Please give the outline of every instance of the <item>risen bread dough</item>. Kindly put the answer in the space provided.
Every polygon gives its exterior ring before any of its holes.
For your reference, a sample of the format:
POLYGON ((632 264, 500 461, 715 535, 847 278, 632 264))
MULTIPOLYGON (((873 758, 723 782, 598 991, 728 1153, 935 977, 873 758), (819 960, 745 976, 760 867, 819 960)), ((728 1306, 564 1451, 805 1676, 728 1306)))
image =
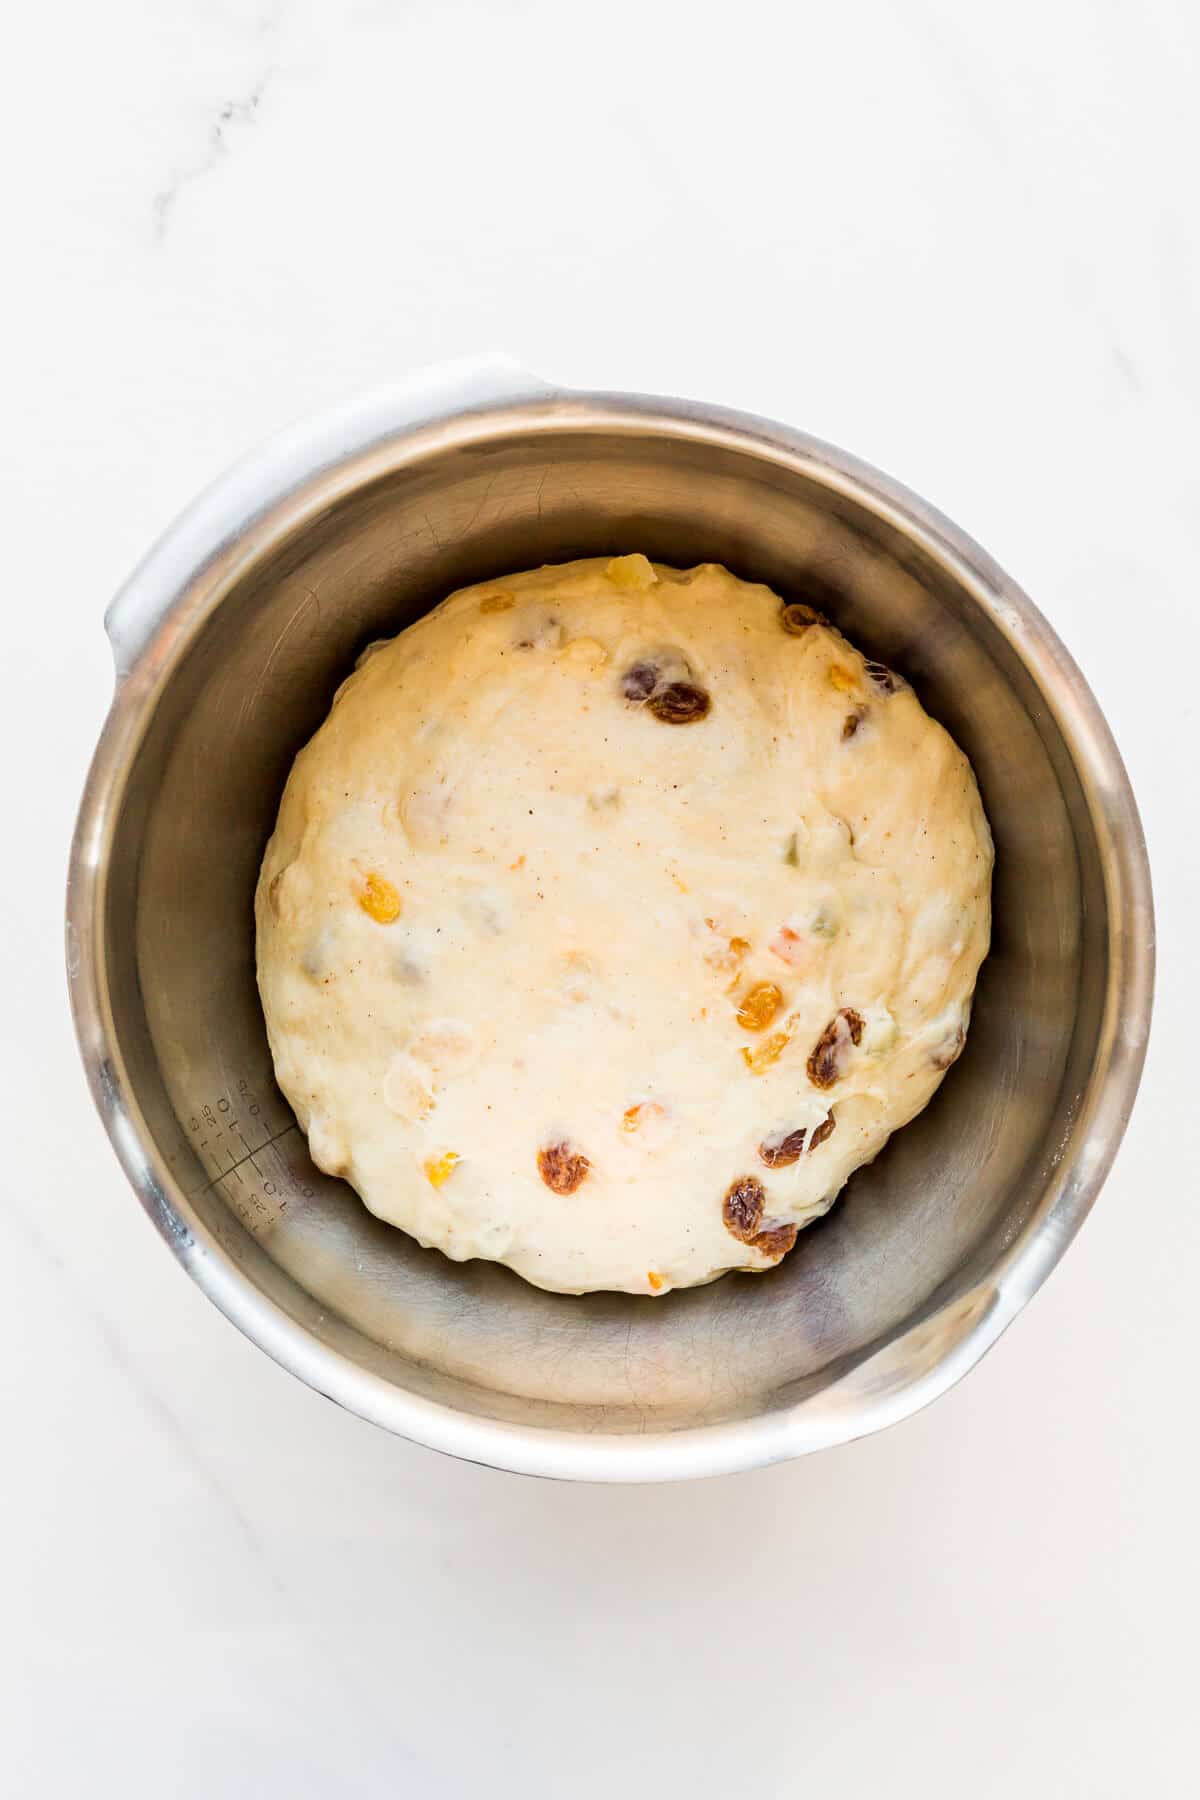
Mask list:
POLYGON ((774 1264, 887 1138, 926 1104, 962 1045, 977 971, 988 947, 991 840, 970 765, 906 685, 809 611, 709 564, 682 573, 633 556, 546 568, 458 592, 394 640, 369 647, 290 773, 256 898, 259 983, 276 1071, 321 1167, 350 1181, 373 1212, 455 1259, 495 1258, 546 1289, 656 1293, 774 1264))

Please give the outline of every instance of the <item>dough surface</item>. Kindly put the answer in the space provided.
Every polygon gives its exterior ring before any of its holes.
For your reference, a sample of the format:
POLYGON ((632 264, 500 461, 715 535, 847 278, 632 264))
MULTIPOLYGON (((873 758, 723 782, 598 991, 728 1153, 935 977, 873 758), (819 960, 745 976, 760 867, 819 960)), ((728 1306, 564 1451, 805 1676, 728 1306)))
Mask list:
POLYGON ((322 1168, 351 1182, 374 1213, 455 1259, 494 1258, 546 1289, 656 1294, 779 1262, 801 1227, 828 1210, 847 1178, 925 1105, 961 1047, 989 932, 992 843, 969 762, 901 679, 864 657, 818 616, 712 564, 678 572, 635 555, 545 568, 459 591, 393 640, 369 647, 290 773, 256 895, 258 977, 276 1073, 322 1168))

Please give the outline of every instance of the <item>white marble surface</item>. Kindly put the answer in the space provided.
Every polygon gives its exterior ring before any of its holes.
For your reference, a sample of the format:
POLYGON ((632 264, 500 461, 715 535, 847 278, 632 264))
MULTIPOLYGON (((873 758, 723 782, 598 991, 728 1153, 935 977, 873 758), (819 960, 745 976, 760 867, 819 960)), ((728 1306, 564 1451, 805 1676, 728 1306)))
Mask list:
POLYGON ((1200 1165, 1195 1078, 1200 505, 1196 88, 1200 16, 1188 0, 721 4, 263 0, 51 0, 9 29, 5 108, 5 682, 0 749, 7 854, 0 886, 4 1124, 0 1740, 5 1789, 23 1800, 568 1794, 1112 1796, 1184 1794, 1194 1781, 1197 1258, 1200 1165), (963 522, 1028 586, 1078 655, 1115 727, 1144 806, 1161 912, 1161 995, 1143 1097, 1104 1199, 1063 1267, 994 1354, 951 1397, 882 1439, 771 1472, 679 1488, 617 1491, 533 1483, 442 1460, 339 1414, 244 1343, 177 1270, 131 1200, 87 1100, 70 1036, 60 955, 61 886, 72 811, 110 689, 102 605, 149 539, 228 459, 291 417, 429 361, 494 345, 564 379, 699 394, 793 420, 886 466, 963 522))

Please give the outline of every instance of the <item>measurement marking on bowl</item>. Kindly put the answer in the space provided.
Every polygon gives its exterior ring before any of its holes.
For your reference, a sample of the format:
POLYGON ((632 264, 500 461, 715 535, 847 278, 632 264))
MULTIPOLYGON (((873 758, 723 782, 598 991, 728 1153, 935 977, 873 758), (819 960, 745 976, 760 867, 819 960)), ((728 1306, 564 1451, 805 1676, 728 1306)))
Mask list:
POLYGON ((193 1201, 215 1189, 252 1234, 260 1237, 274 1225, 293 1201, 312 1198, 313 1189, 276 1146, 295 1133, 304 1142, 294 1119, 273 1132, 253 1086, 244 1079, 237 1080, 235 1095, 232 1088, 211 1101, 201 1101, 187 1116, 188 1135, 196 1158, 209 1178, 191 1190, 189 1196, 193 1201), (267 1134, 251 1144, 245 1132, 257 1137, 256 1127, 267 1134))

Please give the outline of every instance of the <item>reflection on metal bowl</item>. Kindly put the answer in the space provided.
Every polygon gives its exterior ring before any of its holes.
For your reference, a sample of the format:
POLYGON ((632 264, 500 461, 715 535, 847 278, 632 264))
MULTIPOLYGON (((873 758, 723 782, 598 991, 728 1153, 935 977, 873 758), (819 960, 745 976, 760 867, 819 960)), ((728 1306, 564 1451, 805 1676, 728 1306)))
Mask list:
POLYGON ((287 433, 218 482, 152 551, 108 614, 119 682, 80 811, 68 895, 69 970, 80 1045, 99 1107, 136 1191, 181 1260, 226 1314, 284 1366, 361 1415, 437 1448, 514 1470, 585 1479, 659 1479, 743 1469, 856 1437, 911 1413, 971 1367, 1045 1278, 1088 1211, 1121 1137, 1140 1075, 1151 1006, 1154 919, 1138 815, 1115 747, 1079 672, 1035 608, 968 538, 904 490, 844 454, 781 426, 699 405, 552 389, 501 363, 444 372, 287 433), (813 596, 866 652, 901 670, 972 758, 996 840, 993 949, 982 972, 967 1049, 926 1112, 897 1136, 775 1273, 651 1299, 542 1293, 493 1264, 454 1264, 374 1220, 344 1183, 318 1172, 274 1082, 254 980, 251 894, 287 770, 364 643, 402 628, 453 587, 541 563, 635 549, 680 566, 710 559, 796 598, 813 596))

